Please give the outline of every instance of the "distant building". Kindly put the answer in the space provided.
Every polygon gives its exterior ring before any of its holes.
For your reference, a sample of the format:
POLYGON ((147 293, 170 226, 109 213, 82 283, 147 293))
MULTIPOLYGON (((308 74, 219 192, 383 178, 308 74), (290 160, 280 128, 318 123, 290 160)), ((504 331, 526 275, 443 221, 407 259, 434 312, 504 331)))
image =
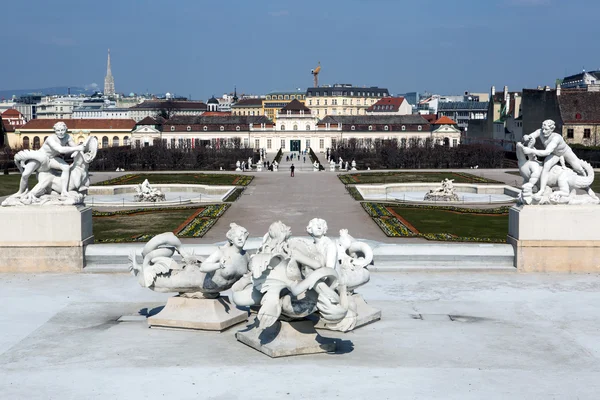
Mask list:
POLYGON ((253 99, 242 99, 237 102, 231 106, 232 115, 245 116, 258 116, 265 115, 263 104, 263 99, 257 98, 253 99))
POLYGON ((370 87, 356 87, 349 84, 335 84, 332 86, 325 86, 308 88, 306 92, 306 105, 313 111, 318 118, 323 118, 326 116, 346 115, 350 116, 355 115, 366 115, 366 110, 382 98, 391 96, 386 88, 370 87))
POLYGON ((439 102, 437 106, 437 113, 438 117, 446 116, 457 122, 457 127, 463 131, 468 131, 469 120, 485 120, 487 116, 488 106, 488 102, 466 101, 462 101, 458 102, 439 102))
POLYGON ((406 101, 404 97, 386 97, 379 100, 374 104, 366 109, 366 115, 408 115, 412 114, 412 106, 406 101))
POLYGON ((576 88, 585 89, 589 86, 600 85, 600 71, 583 71, 580 73, 563 78, 560 84, 561 89, 571 89, 576 88))
POLYGON ((264 115, 266 116, 274 122, 278 121, 277 120, 277 115, 280 110, 293 100, 297 100, 304 104, 306 100, 306 96, 304 93, 296 91, 290 91, 288 92, 271 92, 265 96, 266 97, 262 100, 262 104, 264 115))
POLYGON ((85 97, 73 96, 49 96, 44 98, 41 102, 37 104, 37 119, 71 119, 75 108, 80 107, 86 99, 85 97))
POLYGON ((109 97, 111 97, 115 95, 115 87, 113 75, 112 74, 111 65, 110 48, 108 51, 107 66, 107 70, 104 82, 104 96, 109 97))
POLYGON ((280 144, 282 148, 292 151, 303 151, 317 145, 314 135, 318 119, 313 112, 298 100, 294 99, 279 111, 278 110, 276 128, 281 136, 286 135, 280 139, 280 144))
MULTIPOLYGON (((68 133, 76 143, 83 143, 88 136, 95 136, 98 140, 100 148, 129 145, 132 131, 135 126, 135 121, 122 119, 73 119, 65 122, 68 128, 68 133)), ((53 125, 63 119, 34 119, 19 128, 12 134, 7 134, 9 141, 9 145, 14 148, 30 148, 37 149, 41 146, 48 136, 54 133, 53 125)))
POLYGON ((199 116, 207 111, 207 104, 202 102, 190 101, 166 100, 147 100, 129 108, 130 116, 136 121, 140 121, 146 117, 155 117, 162 113, 167 114, 165 117, 180 116, 199 116))

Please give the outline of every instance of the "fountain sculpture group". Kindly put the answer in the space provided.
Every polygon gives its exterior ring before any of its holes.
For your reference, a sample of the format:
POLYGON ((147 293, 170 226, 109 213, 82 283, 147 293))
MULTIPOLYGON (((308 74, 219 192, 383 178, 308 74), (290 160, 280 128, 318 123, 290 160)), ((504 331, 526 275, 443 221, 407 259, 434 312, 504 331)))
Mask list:
POLYGON ((249 231, 233 223, 227 235, 228 243, 205 259, 185 252, 179 240, 171 233, 165 233, 157 236, 147 243, 142 252, 142 264, 137 263, 135 254, 131 256, 131 270, 142 286, 161 292, 176 292, 180 294, 170 299, 162 312, 147 319, 150 325, 174 328, 190 328, 220 331, 247 319, 247 312, 233 306, 227 296, 221 296, 221 292, 232 289, 232 300, 235 305, 257 311, 246 329, 235 334, 238 340, 272 357, 331 351, 335 350, 336 342, 319 336, 314 327, 345 332, 381 318, 380 311, 369 307, 354 290, 369 281, 368 265, 373 261, 373 252, 369 246, 352 238, 346 230, 341 230, 339 239, 335 241, 326 236, 327 225, 324 220, 316 218, 309 222, 307 230, 312 239, 291 237, 291 229, 279 221, 271 224, 256 254, 249 255, 243 248, 249 231), (181 261, 174 259, 177 253, 181 261))
POLYGON ((435 189, 430 190, 424 197, 424 201, 432 201, 451 202, 455 202, 459 201, 459 196, 455 193, 455 189, 453 183, 453 179, 451 180, 446 178, 441 182, 441 186, 435 189))
POLYGON ((134 196, 134 201, 139 202, 161 202, 165 201, 165 194, 157 188, 152 187, 147 179, 145 179, 144 182, 136 186, 136 193, 134 196))

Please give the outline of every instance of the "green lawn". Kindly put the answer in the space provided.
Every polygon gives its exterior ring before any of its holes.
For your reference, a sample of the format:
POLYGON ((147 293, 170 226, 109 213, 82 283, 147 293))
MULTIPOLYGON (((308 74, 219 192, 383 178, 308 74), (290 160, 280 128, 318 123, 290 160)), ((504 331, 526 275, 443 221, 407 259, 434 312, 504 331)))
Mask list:
POLYGON ((96 216, 93 217, 93 232, 96 240, 100 242, 109 239, 123 239, 132 238, 144 234, 154 235, 169 231, 173 231, 177 228, 197 210, 197 208, 190 208, 185 210, 163 211, 152 211, 132 215, 96 216))
MULTIPOLYGON (((17 192, 19 187, 19 183, 21 178, 21 174, 16 174, 4 175, 0 174, 0 197, 9 195, 13 194, 17 192)), ((29 189, 33 188, 37 182, 35 175, 34 175, 29 178, 29 189)))
POLYGON ((483 215, 453 212, 449 211, 430 209, 409 208, 398 206, 390 208, 412 225, 421 233, 425 234, 446 233, 461 237, 470 237, 487 238, 497 241, 505 241, 508 231, 508 214, 492 215, 483 215))
POLYGON ((246 186, 252 181, 253 176, 249 175, 227 174, 185 173, 187 174, 130 174, 93 184, 95 185, 112 185, 141 184, 146 178, 152 184, 194 184, 217 185, 231 185, 246 186))
POLYGON ((374 173, 362 173, 338 175, 341 181, 345 184, 365 184, 398 183, 412 183, 421 182, 425 183, 434 182, 438 183, 445 179, 454 179, 454 183, 502 183, 497 181, 466 173, 446 172, 376 172, 374 173))

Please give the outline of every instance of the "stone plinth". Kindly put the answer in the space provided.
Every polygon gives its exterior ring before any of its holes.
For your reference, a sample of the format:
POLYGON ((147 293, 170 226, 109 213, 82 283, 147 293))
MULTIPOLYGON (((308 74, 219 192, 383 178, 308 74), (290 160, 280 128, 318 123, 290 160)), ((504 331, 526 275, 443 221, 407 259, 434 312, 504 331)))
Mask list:
POLYGON ((66 206, 42 206, 0 207, 0 272, 80 272, 84 266, 84 246, 93 242, 92 219, 92 209, 84 206, 66 206))
POLYGON ((515 266, 519 271, 528 272, 600 272, 600 205, 536 205, 534 206, 514 206, 509 211, 509 226, 508 243, 515 248, 515 266))
POLYGON ((336 350, 336 339, 324 338, 317 333, 314 327, 314 322, 307 320, 290 322, 278 321, 272 326, 264 330, 258 329, 258 322, 256 321, 245 330, 236 333, 236 338, 241 342, 273 358, 298 355, 332 352, 336 350))
POLYGON ((238 309, 232 304, 227 296, 222 296, 215 299, 201 299, 181 297, 177 296, 169 299, 165 307, 156 315, 148 318, 148 324, 152 327, 205 330, 222 331, 236 324, 246 321, 249 313, 238 309))

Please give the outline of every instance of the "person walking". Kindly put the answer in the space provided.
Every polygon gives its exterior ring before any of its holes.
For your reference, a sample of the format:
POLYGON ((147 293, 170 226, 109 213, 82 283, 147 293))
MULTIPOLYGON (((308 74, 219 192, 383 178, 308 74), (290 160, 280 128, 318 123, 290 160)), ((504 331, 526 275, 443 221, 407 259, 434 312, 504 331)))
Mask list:
POLYGON ((294 176, 295 167, 293 163, 290 168, 291 173, 291 177, 295 177, 294 176))

